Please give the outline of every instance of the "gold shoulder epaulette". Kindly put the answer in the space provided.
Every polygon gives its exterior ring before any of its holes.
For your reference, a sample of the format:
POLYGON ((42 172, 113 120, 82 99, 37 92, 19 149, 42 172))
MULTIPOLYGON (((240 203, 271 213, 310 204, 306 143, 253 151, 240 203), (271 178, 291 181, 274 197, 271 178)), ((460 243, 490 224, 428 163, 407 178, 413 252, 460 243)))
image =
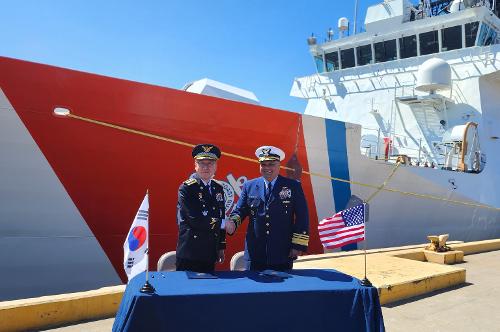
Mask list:
POLYGON ((197 183, 197 180, 193 178, 191 178, 189 179, 185 181, 184 180, 184 184, 189 185, 187 186, 197 183))

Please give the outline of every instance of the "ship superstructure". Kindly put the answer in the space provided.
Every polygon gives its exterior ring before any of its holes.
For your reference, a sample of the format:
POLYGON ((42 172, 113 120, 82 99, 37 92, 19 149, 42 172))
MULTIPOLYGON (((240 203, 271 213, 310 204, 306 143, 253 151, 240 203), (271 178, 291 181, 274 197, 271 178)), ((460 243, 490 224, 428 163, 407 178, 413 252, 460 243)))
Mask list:
MULTIPOLYGON (((476 239, 500 235, 500 175, 498 171, 500 144, 500 22, 498 16, 498 1, 422 1, 418 4, 403 0, 389 0, 369 7, 366 14, 364 32, 348 35, 349 24, 346 18, 339 18, 339 38, 333 38, 334 33, 330 28, 325 43, 318 44, 314 35, 307 40, 316 68, 316 74, 295 79, 291 91, 292 96, 307 99, 305 114, 342 121, 346 128, 346 140, 349 147, 345 173, 350 180, 376 185, 382 184, 398 161, 402 165, 387 185, 400 193, 382 193, 373 201, 370 217, 373 222, 370 246, 382 246, 416 241, 418 236, 423 238, 431 232, 451 233, 451 237, 459 240, 476 239), (467 206, 467 203, 488 205, 494 209, 467 206), (479 234, 476 227, 492 231, 479 234), (387 236, 387 231, 394 231, 394 237, 387 236)), ((374 191, 360 185, 351 185, 352 192, 365 199, 374 191)))
MULTIPOLYGON (((360 124, 362 128, 361 153, 373 158, 395 159, 403 155, 407 164, 477 172, 481 171, 487 158, 479 141, 495 140, 500 134, 494 124, 499 124, 498 110, 485 99, 481 100, 480 85, 497 82, 500 74, 498 54, 500 37, 500 21, 489 6, 480 1, 471 7, 448 1, 449 6, 437 11, 437 4, 417 11, 408 0, 385 1, 368 9, 365 22, 366 32, 329 41, 319 45, 310 40, 310 49, 317 67, 317 74, 295 80, 291 95, 308 99, 308 105, 304 113, 347 122, 360 124), (461 149, 460 143, 467 129, 468 149, 461 149), (465 161, 459 154, 466 150, 465 161), (443 13, 433 17, 433 12, 443 13), (447 14, 445 8, 453 11, 447 14)), ((342 19, 338 31, 342 33, 342 19)))

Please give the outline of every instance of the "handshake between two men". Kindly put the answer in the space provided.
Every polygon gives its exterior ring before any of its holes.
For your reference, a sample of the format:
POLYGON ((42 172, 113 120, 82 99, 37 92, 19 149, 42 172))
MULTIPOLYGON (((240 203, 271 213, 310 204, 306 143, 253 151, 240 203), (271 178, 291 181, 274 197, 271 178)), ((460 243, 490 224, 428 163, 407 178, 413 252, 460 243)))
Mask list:
POLYGON ((215 262, 223 262, 226 245, 226 234, 233 235, 245 219, 248 219, 245 250, 249 270, 263 270, 270 269, 280 271, 293 269, 293 260, 307 251, 309 236, 309 223, 307 203, 300 182, 280 175, 280 162, 284 160, 285 154, 281 149, 271 146, 261 146, 254 152, 259 161, 261 177, 250 180, 244 183, 237 203, 230 215, 221 226, 222 219, 225 215, 225 199, 222 185, 213 178, 221 152, 217 146, 210 144, 200 144, 193 149, 192 155, 195 160, 195 173, 180 186, 177 218, 179 229, 176 263, 177 270, 187 270, 201 272, 214 272, 215 262))

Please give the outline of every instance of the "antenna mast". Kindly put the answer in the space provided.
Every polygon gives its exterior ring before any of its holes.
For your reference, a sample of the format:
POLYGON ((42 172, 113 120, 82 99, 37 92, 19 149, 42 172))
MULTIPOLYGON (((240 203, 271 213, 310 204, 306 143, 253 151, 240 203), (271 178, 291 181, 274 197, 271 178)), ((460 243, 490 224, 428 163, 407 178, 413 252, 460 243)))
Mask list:
POLYGON ((356 30, 357 28, 357 18, 358 4, 358 0, 355 0, 354 18, 353 36, 354 35, 358 32, 356 30))

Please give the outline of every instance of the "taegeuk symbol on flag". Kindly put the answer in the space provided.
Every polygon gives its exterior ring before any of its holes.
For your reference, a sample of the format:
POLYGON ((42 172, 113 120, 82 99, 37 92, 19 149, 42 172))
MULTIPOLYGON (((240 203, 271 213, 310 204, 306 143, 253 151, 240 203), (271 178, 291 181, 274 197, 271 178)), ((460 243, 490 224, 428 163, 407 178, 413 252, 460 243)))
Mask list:
POLYGON ((148 193, 147 192, 136 215, 123 246, 124 250, 124 268, 129 281, 136 275, 146 270, 148 261, 148 247, 149 229, 148 225, 149 209, 148 193))

